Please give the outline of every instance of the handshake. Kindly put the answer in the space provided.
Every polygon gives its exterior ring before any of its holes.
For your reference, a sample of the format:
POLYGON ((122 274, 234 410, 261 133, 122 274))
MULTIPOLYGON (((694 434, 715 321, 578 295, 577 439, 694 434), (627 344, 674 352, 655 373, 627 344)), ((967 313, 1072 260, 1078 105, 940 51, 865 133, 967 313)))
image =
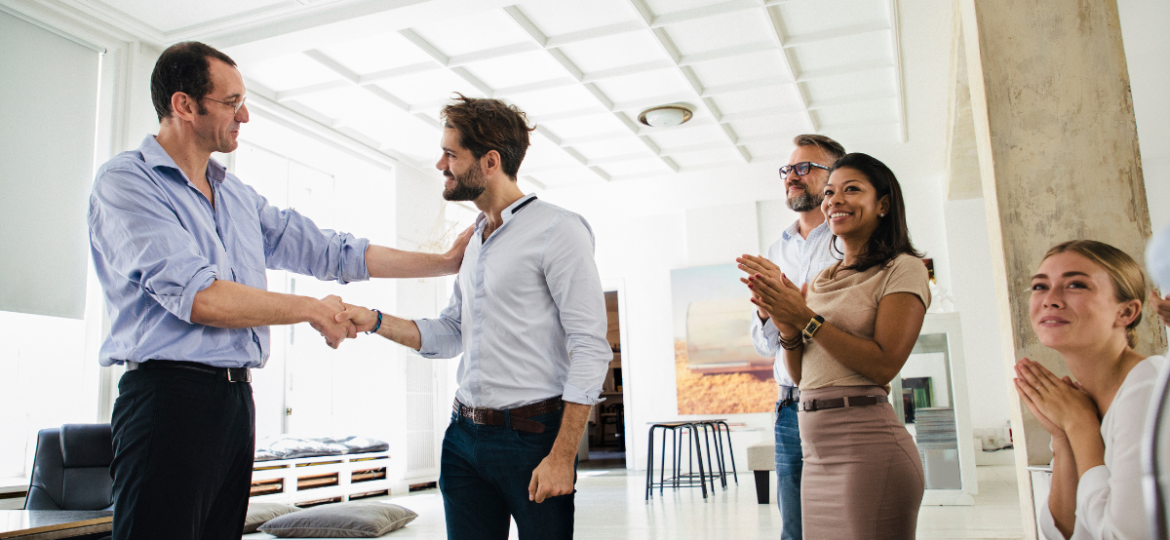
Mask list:
POLYGON ((337 349, 343 340, 347 338, 356 338, 358 332, 372 331, 377 323, 377 316, 374 311, 366 308, 343 303, 341 298, 335 295, 331 295, 319 300, 312 300, 317 303, 313 308, 308 321, 314 329, 320 333, 330 347, 337 349))

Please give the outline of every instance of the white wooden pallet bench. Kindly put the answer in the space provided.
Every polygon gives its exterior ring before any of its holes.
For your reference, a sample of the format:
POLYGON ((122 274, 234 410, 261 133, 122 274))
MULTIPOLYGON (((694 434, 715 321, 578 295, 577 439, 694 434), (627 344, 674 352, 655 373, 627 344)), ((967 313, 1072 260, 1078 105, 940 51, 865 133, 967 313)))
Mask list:
POLYGON ((258 502, 278 502, 300 506, 310 506, 331 502, 340 502, 390 494, 391 483, 386 476, 390 458, 388 451, 285 459, 256 462, 253 469, 250 500, 258 502))

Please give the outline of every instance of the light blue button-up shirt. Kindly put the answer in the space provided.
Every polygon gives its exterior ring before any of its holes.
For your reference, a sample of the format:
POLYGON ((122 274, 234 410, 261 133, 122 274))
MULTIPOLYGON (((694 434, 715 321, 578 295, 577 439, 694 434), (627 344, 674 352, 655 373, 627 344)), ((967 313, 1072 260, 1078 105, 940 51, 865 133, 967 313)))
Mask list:
POLYGON ((476 221, 475 232, 466 250, 451 301, 437 319, 415 320, 421 335, 420 355, 430 358, 451 358, 463 352, 457 374, 459 386, 455 397, 464 405, 508 410, 562 395, 567 402, 591 405, 597 402, 612 353, 607 340, 607 314, 599 276, 593 256, 595 238, 583 217, 527 195, 503 210, 501 226, 484 242, 481 237, 487 220, 482 213, 476 221))
POLYGON ((100 363, 106 366, 126 361, 165 360, 195 361, 217 367, 262 367, 269 356, 269 328, 223 329, 191 323, 190 317, 195 295, 218 279, 266 290, 266 268, 287 270, 341 283, 369 279, 364 257, 369 240, 317 228, 312 221, 292 210, 279 210, 212 159, 205 173, 214 193, 215 209, 152 136, 148 134, 138 150, 120 153, 99 169, 90 199, 89 222, 91 249, 97 275, 106 299, 112 330, 100 349, 100 363))
MULTIPOLYGON (((796 222, 783 232, 780 239, 770 246, 766 258, 775 263, 794 285, 799 287, 812 280, 825 268, 840 260, 840 255, 833 252, 831 245, 833 235, 826 222, 813 229, 806 239, 800 235, 798 229, 799 222, 796 222)), ((775 378, 778 384, 786 386, 796 386, 785 366, 781 347, 779 341, 779 331, 770 319, 763 324, 753 308, 751 331, 753 343, 758 353, 765 356, 774 356, 776 360, 773 369, 775 378)))

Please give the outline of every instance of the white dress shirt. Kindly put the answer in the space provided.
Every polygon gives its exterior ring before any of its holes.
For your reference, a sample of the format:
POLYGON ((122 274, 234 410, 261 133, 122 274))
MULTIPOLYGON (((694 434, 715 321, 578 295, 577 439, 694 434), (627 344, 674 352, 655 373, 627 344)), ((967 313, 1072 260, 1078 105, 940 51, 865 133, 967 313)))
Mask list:
POLYGON ((484 242, 485 214, 476 220, 475 233, 467 247, 450 303, 436 319, 416 320, 421 336, 420 355, 429 358, 451 358, 463 352, 458 368, 456 398, 464 405, 508 410, 559 396, 568 402, 591 405, 597 402, 612 353, 607 340, 607 314, 598 271, 593 257, 594 241, 592 230, 583 217, 528 195, 503 210, 501 226, 484 242))
MULTIPOLYGON (((1069 540, 1133 540, 1149 538, 1149 532, 1142 487, 1141 445, 1147 412, 1159 371, 1167 360, 1160 356, 1151 356, 1134 367, 1118 390, 1110 407, 1101 424, 1101 434, 1105 443, 1105 464, 1092 468, 1083 474, 1077 485, 1074 533, 1069 540)), ((1046 540, 1065 540, 1056 526, 1046 499, 1038 502, 1041 506, 1041 533, 1046 540)))
MULTIPOLYGON (((835 255, 831 249, 831 242, 833 235, 827 224, 823 223, 811 231, 806 239, 798 231, 799 220, 785 230, 777 241, 770 246, 766 258, 779 266, 782 272, 798 287, 813 279, 825 268, 838 261, 840 257, 835 255)), ((758 353, 764 356, 774 356, 776 360, 773 367, 774 378, 780 386, 796 386, 784 363, 783 350, 779 342, 779 331, 770 319, 765 323, 761 323, 758 313, 753 309, 751 332, 753 343, 758 353)))

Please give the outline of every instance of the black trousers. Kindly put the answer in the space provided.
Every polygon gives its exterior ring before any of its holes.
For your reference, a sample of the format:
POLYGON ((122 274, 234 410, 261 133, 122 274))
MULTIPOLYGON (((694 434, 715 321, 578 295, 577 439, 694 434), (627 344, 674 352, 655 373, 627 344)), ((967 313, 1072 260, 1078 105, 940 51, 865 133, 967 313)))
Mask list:
POLYGON ((112 422, 114 459, 111 465, 115 503, 113 529, 113 540, 213 540, 240 539, 247 510, 255 441, 255 413, 251 387, 249 383, 231 382, 221 376, 188 369, 146 369, 127 372, 119 382, 120 395, 115 403, 112 422))

